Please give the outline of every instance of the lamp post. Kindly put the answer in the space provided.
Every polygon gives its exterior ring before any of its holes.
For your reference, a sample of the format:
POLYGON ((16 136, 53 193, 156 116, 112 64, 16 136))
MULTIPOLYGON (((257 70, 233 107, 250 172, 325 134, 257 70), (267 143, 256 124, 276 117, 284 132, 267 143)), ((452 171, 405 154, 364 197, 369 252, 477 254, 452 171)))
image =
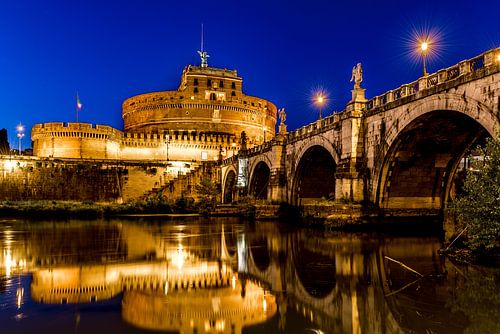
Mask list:
POLYGON ((267 128, 265 125, 263 128, 263 143, 267 142, 266 141, 266 134, 267 128))
POLYGON ((426 63, 427 52, 429 47, 429 43, 428 41, 424 41, 420 43, 420 48, 423 60, 423 76, 427 76, 426 63))
POLYGON ((166 157, 168 163, 169 160, 169 140, 170 138, 168 133, 166 136, 166 157))
POLYGON ((21 142, 23 137, 24 137, 24 133, 25 129, 21 122, 19 123, 16 128, 17 135, 19 143, 19 155, 21 155, 22 146, 21 142))
POLYGON ((316 106, 317 105, 319 108, 319 118, 321 121, 322 117, 322 109, 326 100, 325 95, 324 97, 323 93, 318 93, 315 99, 316 106))

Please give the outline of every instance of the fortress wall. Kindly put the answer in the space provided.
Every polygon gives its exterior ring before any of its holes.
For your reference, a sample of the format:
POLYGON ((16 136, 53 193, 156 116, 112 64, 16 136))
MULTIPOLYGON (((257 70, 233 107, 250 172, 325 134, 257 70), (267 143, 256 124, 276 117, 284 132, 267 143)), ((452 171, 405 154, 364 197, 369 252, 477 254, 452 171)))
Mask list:
POLYGON ((109 166, 71 162, 51 162, 35 160, 16 160, 5 156, 0 159, 0 200, 77 200, 110 201, 116 200, 119 196, 120 189, 119 182, 122 172, 120 168, 109 166))
POLYGON ((122 191, 122 197, 124 202, 135 200, 145 195, 149 191, 154 188, 158 188, 171 178, 173 176, 168 175, 165 167, 155 167, 133 166, 127 167, 127 175, 125 176, 122 191))
POLYGON ((196 201, 200 196, 196 190, 196 185, 200 184, 204 178, 208 178, 216 185, 220 183, 218 170, 214 167, 216 166, 214 162, 207 162, 209 163, 204 163, 191 169, 188 173, 183 174, 172 180, 164 187, 162 193, 165 198, 175 199, 183 197, 194 198, 196 201))
POLYGON ((172 163, 170 163, 168 175, 166 164, 130 163, 124 164, 120 162, 112 161, 108 162, 104 161, 60 159, 42 159, 30 157, 0 156, 0 200, 18 201, 23 200, 73 200, 80 201, 87 200, 99 202, 130 201, 140 198, 153 188, 161 186, 176 176, 179 171, 188 172, 192 166, 186 167, 180 168, 172 163))
POLYGON ((89 123, 52 123, 36 124, 32 129, 31 135, 35 156, 44 157, 78 158, 99 159, 117 159, 119 156, 119 146, 124 134, 120 131, 108 126, 87 124, 89 123))
POLYGON ((72 158, 79 159, 107 159, 153 161, 166 161, 168 152, 168 160, 179 161, 200 161, 204 160, 211 161, 218 159, 220 147, 225 158, 234 154, 239 148, 236 137, 232 135, 210 134, 201 134, 195 131, 169 131, 161 134, 155 133, 124 133, 109 126, 95 125, 80 123, 46 123, 35 125, 32 130, 32 139, 34 143, 34 155, 40 157, 72 158))

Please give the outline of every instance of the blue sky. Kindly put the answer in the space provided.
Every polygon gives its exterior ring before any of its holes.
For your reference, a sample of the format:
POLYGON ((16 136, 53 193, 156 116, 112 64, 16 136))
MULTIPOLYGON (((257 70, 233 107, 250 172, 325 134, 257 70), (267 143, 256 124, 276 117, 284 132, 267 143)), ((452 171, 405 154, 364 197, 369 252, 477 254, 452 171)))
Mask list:
MULTIPOLYGON (((318 112, 310 102, 313 91, 321 87, 329 93, 329 105, 323 111, 323 115, 342 110, 350 97, 352 67, 358 62, 362 62, 367 97, 373 97, 421 76, 422 64, 412 53, 411 38, 415 31, 429 31, 439 39, 434 47, 435 56, 429 58, 428 69, 431 73, 500 45, 500 1, 332 1, 190 1, 142 0, 101 1, 49 0, 43 1, 7 0, 2 3, 0 13, 0 88, 1 128, 7 128, 11 144, 15 144, 15 127, 20 121, 29 129, 33 124, 54 121, 76 121, 75 96, 78 90, 83 107, 79 117, 82 122, 105 124, 122 129, 121 104, 124 99, 145 92, 177 89, 184 65, 199 64, 200 24, 205 24, 205 48, 210 55, 209 66, 236 69, 243 78, 245 93, 267 99, 286 109, 289 129, 293 129, 317 119, 318 112)), ((30 146, 28 133, 23 142, 24 149, 30 146)))

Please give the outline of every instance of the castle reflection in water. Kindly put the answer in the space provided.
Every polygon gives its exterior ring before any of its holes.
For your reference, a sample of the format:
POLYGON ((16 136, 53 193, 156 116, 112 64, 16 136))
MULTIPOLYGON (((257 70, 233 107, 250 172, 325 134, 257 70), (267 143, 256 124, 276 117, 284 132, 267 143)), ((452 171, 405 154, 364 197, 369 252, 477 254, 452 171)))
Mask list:
POLYGON ((136 328, 185 333, 270 333, 279 331, 289 333, 397 333, 411 330, 419 332, 460 332, 470 324, 462 311, 452 310, 449 303, 455 299, 454 292, 464 279, 452 265, 436 256, 440 245, 437 238, 383 237, 289 229, 274 223, 245 224, 229 219, 210 220, 157 221, 153 220, 74 221, 67 223, 11 221, 0 226, 0 275, 5 283, 0 295, 13 295, 5 300, 18 310, 29 308, 31 304, 44 305, 50 304, 95 305, 117 298, 121 300, 120 313, 124 322, 136 328), (31 277, 31 284, 9 284, 9 280, 21 275, 31 277), (387 257, 401 261, 426 277, 421 278, 394 262, 388 261, 387 257))

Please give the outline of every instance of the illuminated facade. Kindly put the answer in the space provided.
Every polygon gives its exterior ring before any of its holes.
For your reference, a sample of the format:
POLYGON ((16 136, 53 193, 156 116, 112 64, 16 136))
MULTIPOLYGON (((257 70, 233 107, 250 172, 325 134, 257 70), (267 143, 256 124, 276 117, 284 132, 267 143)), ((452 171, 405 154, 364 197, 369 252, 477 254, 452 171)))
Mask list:
POLYGON ((31 133, 35 156, 44 157, 104 159, 133 160, 212 161, 218 158, 220 154, 226 157, 233 155, 239 147, 239 139, 243 130, 248 138, 247 145, 251 147, 273 137, 275 133, 276 115, 276 107, 271 102, 258 98, 245 95, 242 91, 242 79, 235 70, 219 69, 206 66, 193 66, 189 65, 183 71, 180 85, 177 90, 148 93, 131 97, 123 102, 122 113, 124 124, 124 132, 107 126, 84 123, 66 123, 58 122, 38 124, 33 127, 31 133))

